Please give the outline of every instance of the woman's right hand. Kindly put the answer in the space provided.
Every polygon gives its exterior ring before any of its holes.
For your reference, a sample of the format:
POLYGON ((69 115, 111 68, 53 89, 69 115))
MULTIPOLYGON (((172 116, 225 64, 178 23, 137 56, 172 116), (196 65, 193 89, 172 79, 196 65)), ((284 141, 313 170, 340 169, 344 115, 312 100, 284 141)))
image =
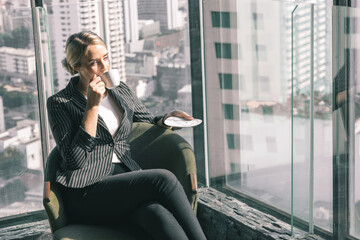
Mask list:
POLYGON ((94 75, 92 79, 90 80, 89 85, 87 91, 87 102, 88 108, 89 108, 100 105, 101 101, 104 96, 106 92, 106 89, 105 84, 98 75, 94 75))

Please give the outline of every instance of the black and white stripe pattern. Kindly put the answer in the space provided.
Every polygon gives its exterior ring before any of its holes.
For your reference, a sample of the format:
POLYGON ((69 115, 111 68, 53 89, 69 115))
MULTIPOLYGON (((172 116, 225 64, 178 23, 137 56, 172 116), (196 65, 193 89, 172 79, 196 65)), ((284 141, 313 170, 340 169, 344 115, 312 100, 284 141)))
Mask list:
POLYGON ((128 87, 125 83, 121 82, 119 86, 107 91, 124 110, 124 114, 121 121, 120 126, 114 136, 112 137, 100 115, 99 117, 96 137, 90 136, 81 125, 82 120, 86 106, 86 98, 75 88, 80 77, 73 77, 65 89, 50 97, 47 102, 50 126, 57 145, 61 153, 63 160, 61 166, 57 173, 57 182, 69 187, 78 188, 84 187, 95 183, 99 181, 105 176, 109 174, 111 169, 113 151, 118 156, 120 160, 132 170, 139 170, 140 168, 135 161, 131 160, 130 149, 128 139, 132 126, 132 122, 142 122, 155 123, 155 118, 145 107, 137 97, 128 87))

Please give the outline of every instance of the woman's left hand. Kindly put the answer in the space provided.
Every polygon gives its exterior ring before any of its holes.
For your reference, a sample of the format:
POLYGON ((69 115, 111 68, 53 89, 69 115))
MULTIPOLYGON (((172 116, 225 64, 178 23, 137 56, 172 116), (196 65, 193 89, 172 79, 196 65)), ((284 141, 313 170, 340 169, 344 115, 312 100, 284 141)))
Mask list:
POLYGON ((166 128, 176 130, 180 129, 182 128, 168 126, 164 124, 164 122, 167 118, 172 117, 176 117, 183 118, 187 120, 192 120, 193 118, 193 117, 182 111, 178 110, 175 110, 163 116, 163 118, 159 120, 158 125, 166 128))
POLYGON ((178 117, 183 118, 187 120, 193 120, 193 117, 182 111, 178 110, 175 110, 169 113, 164 116, 164 122, 167 118, 172 117, 178 117))

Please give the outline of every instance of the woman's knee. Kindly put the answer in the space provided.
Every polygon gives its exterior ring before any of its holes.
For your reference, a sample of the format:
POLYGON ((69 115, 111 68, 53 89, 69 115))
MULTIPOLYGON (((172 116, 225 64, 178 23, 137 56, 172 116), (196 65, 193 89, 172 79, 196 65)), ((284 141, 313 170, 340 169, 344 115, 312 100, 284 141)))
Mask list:
POLYGON ((167 193, 169 193, 174 190, 174 188, 178 187, 179 183, 178 180, 175 175, 171 172, 167 170, 163 169, 156 169, 154 173, 156 177, 157 181, 156 181, 159 188, 161 190, 167 193))

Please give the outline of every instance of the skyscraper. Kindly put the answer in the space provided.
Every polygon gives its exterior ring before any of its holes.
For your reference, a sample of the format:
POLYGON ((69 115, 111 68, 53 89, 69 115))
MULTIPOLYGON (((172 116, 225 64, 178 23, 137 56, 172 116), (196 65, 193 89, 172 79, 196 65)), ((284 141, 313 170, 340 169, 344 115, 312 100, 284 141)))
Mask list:
MULTIPOLYGON (((285 149, 276 146, 287 133, 283 130, 279 136, 273 131, 262 132, 258 130, 262 128, 275 130, 274 126, 284 120, 284 127, 290 126, 290 120, 284 117, 290 114, 289 105, 292 69, 295 93, 309 95, 310 89, 311 52, 310 45, 310 5, 303 5, 297 8, 293 13, 293 24, 291 21, 292 15, 295 5, 268 1, 240 1, 230 0, 224 1, 208 0, 204 6, 204 18, 205 66, 207 106, 208 126, 209 145, 213 146, 209 151, 209 162, 217 167, 211 167, 210 175, 214 177, 239 172, 245 169, 250 169, 263 164, 260 153, 268 151, 272 154, 278 154, 277 160, 284 159, 286 154, 285 149), (226 165, 218 166, 218 158, 228 159, 226 165), (279 117, 283 120, 274 121, 273 117, 279 117), (293 50, 294 59, 290 59, 293 50), (263 146, 265 151, 259 151, 263 146), (292 40, 292 26, 294 31, 292 40)), ((320 5, 315 7, 314 16, 314 81, 316 89, 320 89, 325 92, 330 90, 330 85, 325 81, 329 78, 326 66, 328 62, 329 54, 326 49, 326 32, 329 28, 326 16, 326 6, 320 5)))
POLYGON ((160 28, 162 32, 173 29, 179 27, 179 17, 178 4, 178 0, 138 0, 138 13, 139 19, 144 20, 152 20, 160 22, 160 28))
POLYGON ((5 131, 5 118, 4 113, 3 100, 1 96, 0 97, 0 133, 5 131))
POLYGON ((123 11, 125 38, 125 43, 133 42, 138 40, 139 38, 138 14, 137 5, 137 0, 123 0, 123 11))
POLYGON ((119 70, 121 79, 125 79, 124 35, 123 16, 122 2, 113 0, 107 1, 95 1, 86 0, 75 3, 71 3, 67 0, 48 0, 45 2, 49 17, 49 23, 51 36, 53 72, 55 87, 59 90, 65 87, 70 77, 62 66, 61 62, 65 55, 65 47, 67 38, 72 34, 84 30, 90 30, 100 35, 104 40, 108 48, 111 61, 111 67, 119 70))

